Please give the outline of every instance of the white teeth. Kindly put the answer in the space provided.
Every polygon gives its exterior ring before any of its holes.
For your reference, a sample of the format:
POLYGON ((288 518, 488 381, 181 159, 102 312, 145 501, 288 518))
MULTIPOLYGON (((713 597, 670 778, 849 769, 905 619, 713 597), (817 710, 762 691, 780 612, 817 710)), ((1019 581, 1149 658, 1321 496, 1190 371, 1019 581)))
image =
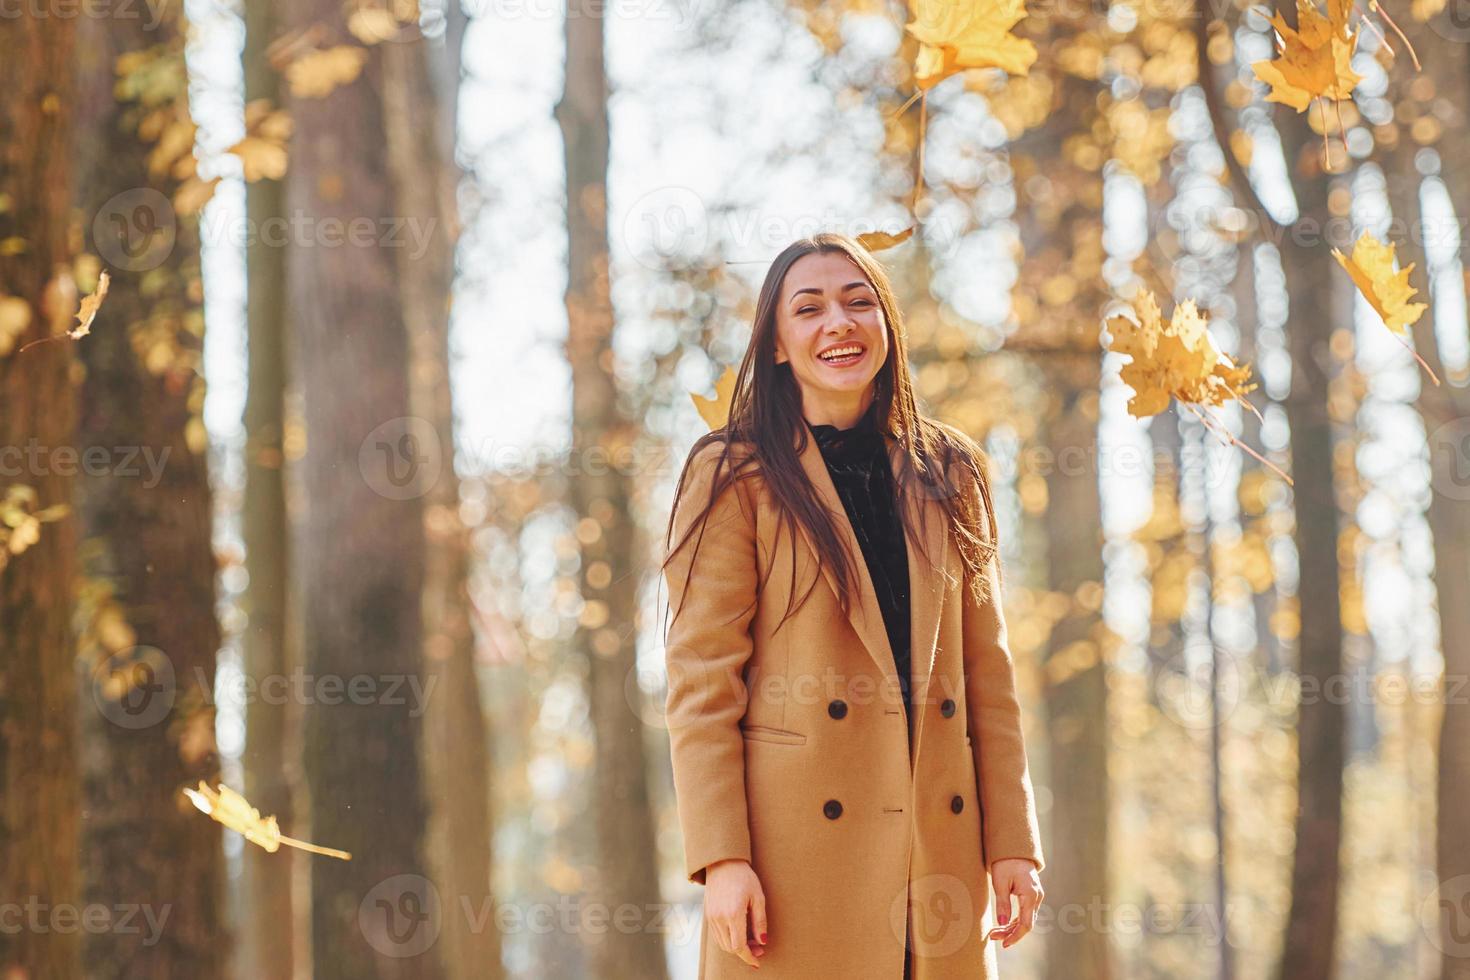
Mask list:
POLYGON ((846 347, 825 352, 819 356, 825 360, 829 360, 838 357, 850 354, 861 354, 863 349, 860 347, 846 347))

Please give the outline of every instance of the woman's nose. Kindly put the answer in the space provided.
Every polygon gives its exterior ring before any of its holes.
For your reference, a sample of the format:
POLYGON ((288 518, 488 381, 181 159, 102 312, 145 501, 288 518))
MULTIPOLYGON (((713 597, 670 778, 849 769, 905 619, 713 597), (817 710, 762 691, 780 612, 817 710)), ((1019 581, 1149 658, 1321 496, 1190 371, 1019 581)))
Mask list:
POLYGON ((840 337, 855 330, 857 326, 856 320, 849 311, 844 308, 839 308, 832 318, 830 324, 830 330, 840 337))

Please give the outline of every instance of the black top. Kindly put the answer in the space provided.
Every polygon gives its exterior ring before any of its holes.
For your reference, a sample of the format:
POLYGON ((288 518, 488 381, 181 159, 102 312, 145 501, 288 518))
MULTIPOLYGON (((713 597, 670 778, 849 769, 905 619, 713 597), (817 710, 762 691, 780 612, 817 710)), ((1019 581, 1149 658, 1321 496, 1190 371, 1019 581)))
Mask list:
POLYGON ((876 400, 853 427, 844 430, 828 424, 809 424, 856 536, 875 589, 895 661, 896 670, 912 738, 913 731, 910 680, 910 632, 911 628, 907 553, 886 444, 876 422, 876 400))

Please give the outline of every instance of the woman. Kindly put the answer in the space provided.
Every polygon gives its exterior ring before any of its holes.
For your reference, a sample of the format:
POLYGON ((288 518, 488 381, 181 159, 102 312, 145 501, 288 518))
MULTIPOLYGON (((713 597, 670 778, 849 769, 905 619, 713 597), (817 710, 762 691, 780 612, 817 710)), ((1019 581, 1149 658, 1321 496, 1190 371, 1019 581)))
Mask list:
POLYGON ((720 980, 760 969, 790 980, 828 977, 927 980, 996 976, 993 937, 1010 946, 1030 930, 1043 893, 1037 874, 1044 866, 999 593, 998 535, 980 448, 955 428, 918 415, 907 365, 906 332, 885 272, 866 249, 846 235, 822 234, 790 244, 773 262, 760 293, 752 337, 739 371, 727 425, 694 444, 676 489, 663 570, 670 587, 667 720, 688 879, 706 886, 699 977, 720 980), (996 919, 1006 928, 991 935, 989 874, 998 897, 996 919))

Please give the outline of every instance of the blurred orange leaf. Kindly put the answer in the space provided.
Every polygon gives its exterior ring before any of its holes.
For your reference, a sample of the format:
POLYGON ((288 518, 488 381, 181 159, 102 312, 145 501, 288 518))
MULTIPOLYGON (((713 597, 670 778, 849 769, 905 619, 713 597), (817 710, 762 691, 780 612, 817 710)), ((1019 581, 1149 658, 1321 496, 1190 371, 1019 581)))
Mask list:
POLYGON ((711 430, 721 428, 727 423, 735 389, 736 373, 733 367, 727 367, 716 384, 716 397, 711 399, 694 393, 690 393, 697 410, 711 430))
POLYGON ((359 75, 368 57, 366 49, 353 45, 339 45, 330 48, 310 51, 294 59, 286 68, 286 76, 293 95, 299 98, 323 98, 340 86, 354 81, 359 75))
POLYGON ((876 231, 858 235, 857 240, 870 252, 880 251, 897 245, 911 237, 915 228, 911 226, 896 234, 876 231))

